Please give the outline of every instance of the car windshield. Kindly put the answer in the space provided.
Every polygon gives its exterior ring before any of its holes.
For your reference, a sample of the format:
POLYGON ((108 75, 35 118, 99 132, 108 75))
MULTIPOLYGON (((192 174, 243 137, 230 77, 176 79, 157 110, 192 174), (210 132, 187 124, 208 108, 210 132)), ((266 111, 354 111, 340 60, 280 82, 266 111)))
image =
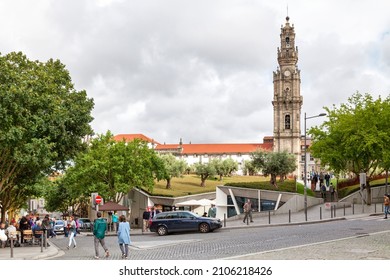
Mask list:
POLYGON ((90 223, 91 221, 88 219, 79 219, 80 222, 90 223))
POLYGON ((64 225, 64 222, 62 221, 56 221, 55 224, 58 225, 64 225))

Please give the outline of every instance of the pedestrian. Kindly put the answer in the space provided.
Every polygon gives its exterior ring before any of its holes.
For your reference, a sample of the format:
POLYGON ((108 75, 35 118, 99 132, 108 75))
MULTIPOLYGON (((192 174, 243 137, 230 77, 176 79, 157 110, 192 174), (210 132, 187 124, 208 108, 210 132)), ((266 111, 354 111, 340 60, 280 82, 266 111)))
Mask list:
POLYGON ((244 218, 243 222, 245 223, 246 221, 250 220, 250 222, 253 222, 252 215, 252 205, 250 199, 247 199, 247 201, 244 205, 243 207, 245 215, 244 218))
POLYGON ((330 185, 330 174, 328 173, 326 173, 324 177, 325 179, 326 186, 329 187, 330 185))
POLYGON ((68 230, 69 242, 67 248, 69 250, 72 243, 72 240, 74 245, 73 248, 77 248, 75 247, 77 246, 75 238, 77 227, 76 223, 73 216, 70 216, 70 218, 68 222, 68 230))
POLYGON ((99 242, 105 251, 105 257, 109 257, 110 255, 109 251, 105 244, 105 233, 107 229, 107 222, 100 216, 102 216, 101 212, 97 212, 97 218, 94 223, 94 227, 93 232, 94 238, 95 258, 95 259, 99 259, 99 242))
POLYGON ((130 226, 129 222, 126 221, 126 217, 122 214, 119 218, 119 224, 117 233, 119 246, 122 254, 122 259, 127 259, 128 255, 128 246, 129 246, 131 242, 130 237, 130 226))
POLYGON ((331 184, 330 182, 329 189, 331 202, 333 202, 334 198, 335 190, 332 182, 331 184))
POLYGON ((213 218, 217 217, 216 216, 216 209, 214 204, 212 204, 208 211, 208 215, 206 216, 213 218))
POLYGON ((152 208, 151 215, 150 219, 153 219, 157 214, 161 212, 161 211, 154 206, 152 208))
POLYGON ((46 234, 46 238, 49 238, 50 236, 50 220, 49 215, 45 215, 44 219, 42 221, 42 228, 46 234))
POLYGON ((112 221, 113 227, 115 232, 117 232, 118 228, 118 216, 115 211, 112 215, 112 221))
POLYGON ((31 215, 27 214, 21 218, 19 224, 19 229, 21 233, 21 244, 25 243, 24 242, 24 230, 28 230, 31 229, 30 223, 29 222, 30 216, 31 215))
POLYGON ((321 195, 325 202, 326 200, 326 188, 324 184, 323 183, 320 187, 321 193, 321 195))
POLYGON ((149 221, 151 216, 151 212, 147 209, 143 212, 143 232, 145 232, 149 230, 149 221))
POLYGON ((384 212, 385 216, 384 219, 387 219, 387 215, 390 214, 389 211, 389 209, 390 199, 388 194, 384 194, 384 212))

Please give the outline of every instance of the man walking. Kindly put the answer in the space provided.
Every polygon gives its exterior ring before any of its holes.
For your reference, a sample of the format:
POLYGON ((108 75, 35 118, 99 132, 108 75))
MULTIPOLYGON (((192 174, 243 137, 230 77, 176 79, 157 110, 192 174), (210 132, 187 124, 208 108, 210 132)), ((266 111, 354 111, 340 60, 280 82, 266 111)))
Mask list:
POLYGON ((101 217, 101 212, 97 212, 97 218, 94 223, 94 227, 93 232, 94 238, 95 258, 95 259, 99 259, 99 243, 100 243, 105 251, 105 257, 109 257, 110 255, 108 248, 106 247, 104 237, 105 239, 105 234, 107 227, 107 222, 102 218, 101 217))
POLYGON ((387 216, 389 212, 389 208, 390 200, 389 196, 386 193, 384 196, 384 212, 385 216, 384 219, 387 219, 387 216))
POLYGON ((245 223, 246 221, 250 220, 250 222, 253 222, 252 215, 252 205, 250 199, 247 199, 247 201, 244 205, 243 207, 245 215, 244 218, 243 222, 245 223))

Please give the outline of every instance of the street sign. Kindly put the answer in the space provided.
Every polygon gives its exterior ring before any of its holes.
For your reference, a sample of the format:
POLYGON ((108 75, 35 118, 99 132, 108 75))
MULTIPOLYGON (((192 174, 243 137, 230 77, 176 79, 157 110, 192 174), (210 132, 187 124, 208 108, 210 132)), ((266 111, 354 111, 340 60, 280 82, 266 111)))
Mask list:
POLYGON ((98 195, 95 197, 95 202, 96 204, 100 204, 102 201, 102 197, 98 195))

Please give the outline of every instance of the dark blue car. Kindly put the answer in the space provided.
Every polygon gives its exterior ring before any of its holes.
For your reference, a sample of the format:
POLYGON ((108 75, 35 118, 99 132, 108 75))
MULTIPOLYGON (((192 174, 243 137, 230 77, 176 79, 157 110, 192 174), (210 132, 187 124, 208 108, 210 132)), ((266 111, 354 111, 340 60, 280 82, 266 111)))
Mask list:
POLYGON ((203 233, 211 232, 217 229, 222 227, 222 223, 220 219, 204 217, 202 217, 194 213, 187 211, 171 211, 167 212, 163 212, 156 215, 153 219, 150 225, 150 232, 156 232, 159 236, 165 235, 169 233, 175 232, 196 231, 203 233))

